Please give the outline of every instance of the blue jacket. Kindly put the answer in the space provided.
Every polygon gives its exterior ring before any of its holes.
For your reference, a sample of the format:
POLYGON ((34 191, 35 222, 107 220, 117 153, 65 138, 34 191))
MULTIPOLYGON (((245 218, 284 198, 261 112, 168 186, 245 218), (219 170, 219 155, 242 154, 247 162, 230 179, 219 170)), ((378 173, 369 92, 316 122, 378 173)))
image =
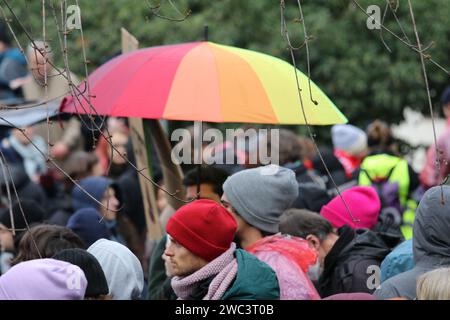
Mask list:
POLYGON ((391 253, 386 256, 381 265, 381 283, 388 279, 398 274, 408 271, 414 267, 413 250, 413 243, 412 239, 408 239, 410 240, 405 241, 396 247, 391 253))
POLYGON ((24 57, 20 51, 16 48, 12 48, 0 53, 0 87, 4 88, 9 89, 9 82, 14 79, 25 76, 28 72, 27 67, 27 63, 24 57))

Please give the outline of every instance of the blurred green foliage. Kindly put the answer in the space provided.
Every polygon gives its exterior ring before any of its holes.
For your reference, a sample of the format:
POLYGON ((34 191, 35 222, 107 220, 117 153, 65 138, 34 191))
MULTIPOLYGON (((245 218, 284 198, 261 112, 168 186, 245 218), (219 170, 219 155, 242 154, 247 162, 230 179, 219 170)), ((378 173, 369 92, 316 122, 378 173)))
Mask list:
MULTIPOLYGON (((308 33, 312 38, 310 42, 311 77, 346 115, 351 122, 363 126, 375 118, 380 118, 392 123, 402 120, 402 109, 407 106, 428 113, 427 97, 418 54, 384 31, 382 36, 392 52, 386 49, 380 38, 380 31, 367 29, 367 16, 349 0, 303 0, 302 6, 308 33)), ((202 40, 204 25, 209 25, 209 40, 215 42, 264 52, 290 61, 290 55, 280 29, 280 2, 273 0, 250 1, 246 0, 148 0, 79 0, 86 50, 90 72, 120 51, 120 27, 124 27, 139 39, 141 47, 202 40), (175 19, 180 19, 189 11, 190 15, 180 23, 158 17, 153 14, 157 5, 159 14, 175 19)), ((450 10, 450 0, 412 0, 413 7, 421 41, 424 45, 433 44, 427 52, 444 67, 450 70, 450 25, 448 21, 450 10)), ((42 38, 43 28, 41 1, 31 0, 9 0, 10 4, 25 27, 35 39, 42 38)), ((46 32, 54 49, 57 64, 63 66, 51 4, 56 8, 57 20, 61 21, 61 1, 47 0, 46 32)), ((70 69, 79 75, 84 76, 81 35, 77 29, 68 34, 70 69)), ((296 0, 286 0, 286 14, 290 37, 293 43, 302 44, 304 35, 301 24, 297 20, 299 13, 296 0)), ((449 76, 432 64, 426 63, 434 106, 439 111, 439 94, 449 82, 449 76)), ((400 1, 397 15, 409 39, 415 44, 415 38, 406 1, 400 1)), ((401 31, 392 13, 388 12, 385 19, 385 25, 400 36, 401 31)), ((304 48, 296 52, 298 67, 306 72, 306 54, 304 48)), ((364 9, 373 4, 380 6, 383 14, 386 0, 359 0, 364 9)), ((17 22, 13 19, 14 28, 23 46, 28 42, 17 22)), ((66 5, 76 4, 75 0, 69 0, 66 5)), ((13 18, 6 7, 2 4, 9 17, 13 18)))

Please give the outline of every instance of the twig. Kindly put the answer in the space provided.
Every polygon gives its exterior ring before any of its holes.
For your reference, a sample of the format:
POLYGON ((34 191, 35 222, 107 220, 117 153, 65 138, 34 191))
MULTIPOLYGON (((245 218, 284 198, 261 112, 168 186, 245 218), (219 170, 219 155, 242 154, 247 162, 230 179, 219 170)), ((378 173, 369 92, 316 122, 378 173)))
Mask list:
POLYGON ((326 171, 335 188, 338 195, 344 204, 345 207, 351 218, 355 222, 359 222, 360 220, 354 217, 346 202, 342 196, 339 189, 330 172, 325 162, 317 144, 315 139, 315 135, 312 131, 307 118, 302 98, 300 85, 297 72, 296 59, 295 61, 294 49, 290 45, 289 35, 285 20, 284 9, 284 1, 282 0, 280 5, 281 11, 282 21, 283 19, 282 27, 283 25, 282 33, 288 45, 293 65, 297 86, 298 96, 300 101, 300 105, 305 124, 307 127, 308 133, 313 143, 315 148, 326 171))
POLYGON ((307 67, 308 77, 308 82, 310 98, 311 102, 312 102, 316 105, 318 105, 317 101, 313 99, 311 87, 311 81, 310 64, 309 45, 308 46, 309 39, 306 28, 305 20, 303 14, 302 8, 300 0, 297 0, 298 5, 300 14, 300 18, 302 22, 304 33, 304 39, 306 50, 307 67))
POLYGON ((184 21, 189 17, 191 13, 190 9, 187 10, 185 14, 182 14, 171 0, 168 0, 169 4, 183 17, 179 18, 174 18, 166 16, 159 14, 160 9, 161 11, 162 5, 161 7, 161 2, 157 5, 153 6, 150 4, 148 0, 146 0, 147 3, 153 15, 157 17, 162 19, 167 20, 174 22, 180 22, 184 21))
MULTIPOLYGON (((47 59, 48 61, 46 38, 46 17, 45 4, 45 0, 42 0, 42 12, 43 34, 43 42, 44 48, 42 53, 41 51, 41 54, 44 59, 44 100, 48 100, 48 94, 47 71, 47 59)), ((47 143, 48 145, 47 152, 49 158, 51 150, 50 135, 50 126, 53 125, 49 123, 49 113, 48 104, 45 104, 46 110, 47 132, 47 143)), ((36 58, 36 62, 38 61, 36 58)), ((36 50, 35 53, 36 55, 36 50)))
MULTIPOLYGON (((3 152, 2 152, 0 148, 0 155, 3 163, 7 170, 17 201, 19 208, 26 226, 26 228, 30 235, 33 243, 35 247, 40 258, 42 259, 42 256, 40 252, 34 237, 29 231, 30 231, 30 227, 25 214, 22 207, 19 195, 18 194, 13 178, 8 165, 7 164, 6 159, 3 152)), ((15 236, 15 227, 13 223, 14 219, 13 220, 12 205, 12 201, 10 204, 10 211, 13 233, 15 236)), ((6 180, 6 175, 5 178, 6 180)))
MULTIPOLYGON (((423 52, 407 42, 382 24, 380 23, 381 28, 382 28, 390 34, 396 38, 412 50, 418 53, 422 56, 424 55, 423 52)), ((434 60, 429 56, 426 56, 427 60, 434 64, 437 67, 450 76, 450 72, 434 60)), ((357 1, 358 0, 352 0, 359 9, 365 14, 369 17, 371 17, 357 1)))
MULTIPOLYGON (((387 49, 389 53, 392 53, 392 51, 385 41, 384 42, 383 33, 383 29, 380 29, 380 39, 385 47, 387 49)), ((387 4, 386 4, 382 19, 381 24, 384 24, 384 22, 387 12, 388 7, 390 6, 389 1, 390 0, 387 0, 387 4)))
POLYGON ((7 193, 8 200, 8 204, 10 217, 13 236, 15 236, 15 230, 14 232, 15 227, 14 216, 13 217, 12 206, 12 200, 8 178, 6 171, 6 163, 4 160, 3 152, 1 151, 1 147, 0 150, 2 156, 0 160, 0 164, 2 168, 4 179, 5 184, 7 193))
MULTIPOLYGON (((433 135, 435 147, 436 157, 436 167, 438 172, 440 172, 440 166, 441 168, 440 159, 439 148, 438 148, 436 131, 434 115, 429 86, 426 68, 424 60, 424 55, 421 53, 420 56, 423 75, 425 83, 429 107, 431 119, 432 121, 433 135)), ((409 9, 412 23, 417 43, 418 51, 422 52, 421 44, 415 20, 414 15, 413 9, 410 0, 408 0, 409 9)), ((443 188, 441 183, 441 196, 442 202, 444 201, 443 188)))

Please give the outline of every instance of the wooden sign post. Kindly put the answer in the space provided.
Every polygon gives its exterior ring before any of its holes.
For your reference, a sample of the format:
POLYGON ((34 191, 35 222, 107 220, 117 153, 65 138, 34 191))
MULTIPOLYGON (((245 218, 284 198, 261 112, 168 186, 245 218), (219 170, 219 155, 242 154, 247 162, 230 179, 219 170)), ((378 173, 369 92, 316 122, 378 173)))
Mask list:
MULTIPOLYGON (((150 144, 149 138, 145 135, 143 119, 139 118, 129 118, 129 123, 134 155, 136 159, 136 167, 147 177, 152 178, 148 152, 150 144)), ((162 236, 162 232, 160 222, 158 209, 156 205, 156 194, 154 185, 147 180, 140 174, 138 175, 143 199, 148 236, 150 239, 159 240, 162 236)), ((122 53, 130 52, 138 49, 139 45, 138 40, 122 27, 121 29, 122 49, 122 53)))

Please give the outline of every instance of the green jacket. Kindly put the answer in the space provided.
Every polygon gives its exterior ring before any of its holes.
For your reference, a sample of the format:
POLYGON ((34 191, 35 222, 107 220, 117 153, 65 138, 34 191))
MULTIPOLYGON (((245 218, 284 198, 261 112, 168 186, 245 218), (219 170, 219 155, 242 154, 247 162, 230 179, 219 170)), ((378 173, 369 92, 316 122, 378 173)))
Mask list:
POLYGON ((414 220, 415 218, 415 210, 417 207, 417 203, 413 200, 409 198, 410 186, 410 181, 409 170, 407 161, 395 156, 383 153, 384 154, 377 154, 366 157, 361 164, 358 182, 359 185, 371 185, 371 180, 375 180, 377 177, 382 178, 389 176, 389 181, 393 183, 398 183, 399 187, 399 197, 400 203, 404 210, 402 214, 402 224, 400 228, 403 235, 406 240, 412 238, 414 220), (367 173, 371 178, 367 177, 367 173))
POLYGON ((371 185, 371 181, 364 171, 366 171, 372 180, 376 179, 377 177, 384 178, 390 175, 389 180, 391 182, 399 183, 399 197, 401 205, 405 206, 408 199, 410 180, 407 161, 395 156, 387 154, 377 154, 375 155, 367 156, 360 165, 361 170, 359 174, 358 184, 365 186, 371 185))
POLYGON ((165 247, 167 236, 165 233, 161 240, 156 244, 150 259, 149 269, 148 284, 147 300, 176 300, 177 298, 171 286, 170 278, 166 277, 164 262, 161 257, 165 249, 165 247))
POLYGON ((280 297, 280 290, 277 278, 274 270, 268 265, 249 253, 241 249, 237 249, 235 253, 238 265, 237 276, 231 287, 226 291, 221 300, 278 300, 280 297))
MULTIPOLYGON (((225 293, 221 300, 277 300, 280 296, 280 291, 278 281, 275 273, 271 267, 254 256, 241 249, 237 249, 235 255, 237 260, 238 268, 236 278, 231 286, 225 293)), ((166 238, 165 234, 155 247, 150 264, 149 281, 148 279, 149 289, 147 295, 147 300, 173 300, 178 299, 171 288, 170 279, 165 275, 164 263, 161 256, 164 251, 166 238)))

